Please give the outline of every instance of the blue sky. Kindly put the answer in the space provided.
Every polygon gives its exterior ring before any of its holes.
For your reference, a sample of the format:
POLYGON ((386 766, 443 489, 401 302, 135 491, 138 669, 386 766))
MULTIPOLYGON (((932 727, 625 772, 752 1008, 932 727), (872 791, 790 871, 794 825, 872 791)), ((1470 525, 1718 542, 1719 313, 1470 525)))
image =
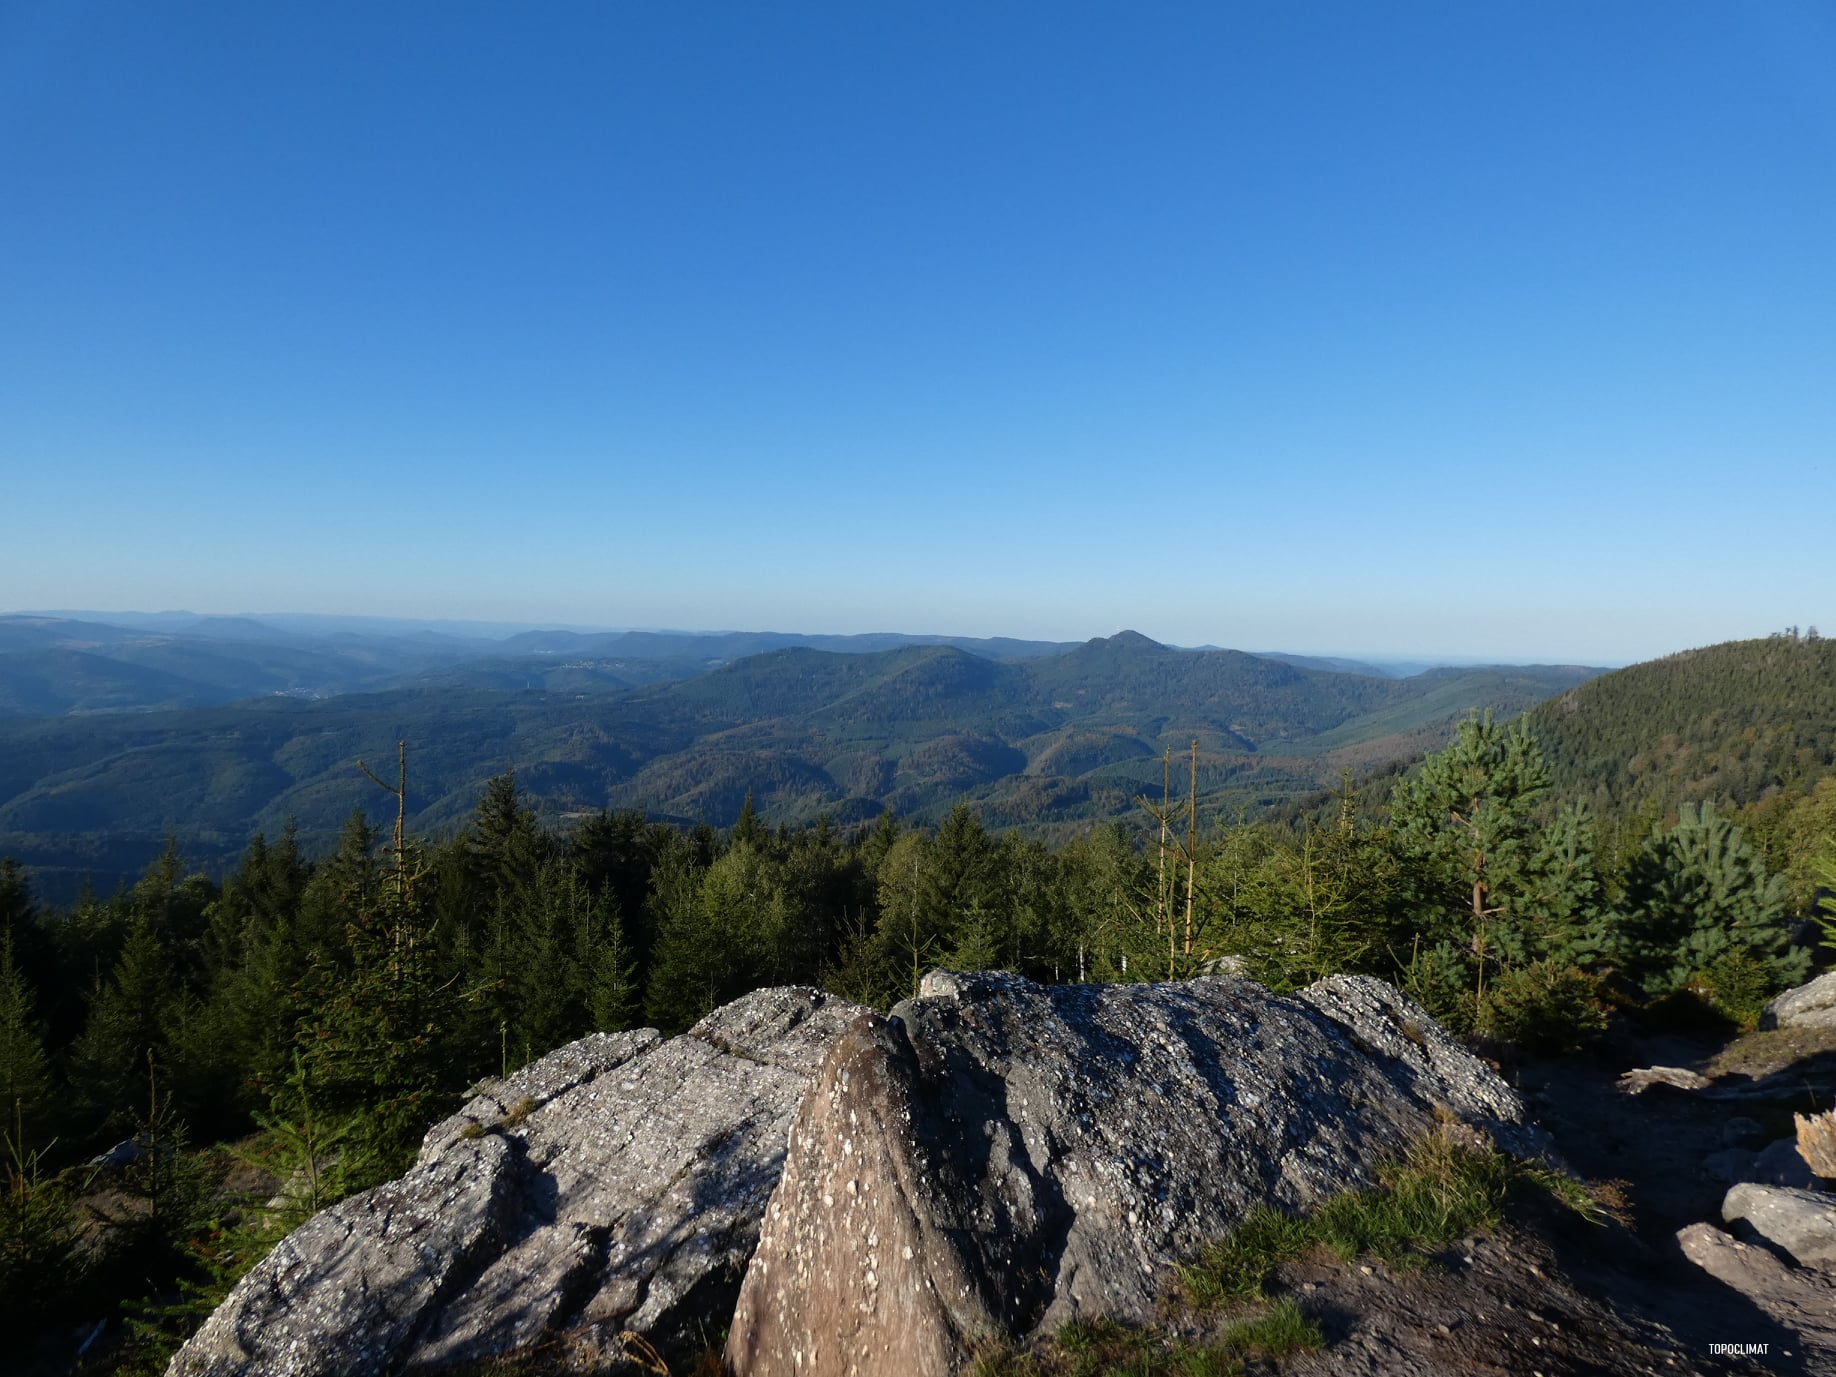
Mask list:
POLYGON ((1836 615, 1836 9, 1825 3, 1075 4, 86 4, 0 0, 0 608, 280 610, 650 626, 1088 637, 1131 626, 1163 640, 1323 652, 1622 661, 1836 615))

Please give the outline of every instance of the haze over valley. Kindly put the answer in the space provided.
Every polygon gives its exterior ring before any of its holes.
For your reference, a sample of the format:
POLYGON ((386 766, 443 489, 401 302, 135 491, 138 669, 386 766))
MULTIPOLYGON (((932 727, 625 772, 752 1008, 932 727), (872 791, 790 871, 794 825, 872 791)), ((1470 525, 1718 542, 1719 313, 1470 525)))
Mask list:
POLYGON ((1163 758, 1198 743, 1199 783, 1207 811, 1260 812, 1442 744, 1471 710, 1510 716, 1599 672, 1578 666, 1441 666, 1401 677, 1345 660, 1170 648, 1129 631, 1079 644, 949 636, 527 631, 491 636, 322 618, 281 626, 251 618, 144 618, 126 627, 95 614, 65 617, 0 616, 0 851, 30 864, 49 895, 131 881, 172 836, 196 864, 225 865, 257 829, 275 836, 292 821, 308 851, 328 850, 352 810, 377 804, 354 761, 389 759, 398 740, 411 747, 412 825, 432 835, 461 826, 489 777, 513 769, 531 804, 552 821, 613 807, 688 824, 732 825, 749 795, 767 823, 857 825, 885 812, 933 823, 965 801, 990 825, 1064 836, 1099 819, 1127 818, 1163 784, 1163 758))

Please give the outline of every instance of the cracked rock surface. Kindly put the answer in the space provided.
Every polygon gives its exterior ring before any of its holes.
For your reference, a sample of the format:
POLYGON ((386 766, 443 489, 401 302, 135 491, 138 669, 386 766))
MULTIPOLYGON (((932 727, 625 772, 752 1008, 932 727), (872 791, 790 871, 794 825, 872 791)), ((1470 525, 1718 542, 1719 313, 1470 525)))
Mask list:
POLYGON ((1228 975, 1166 985, 1038 986, 1013 976, 936 973, 887 1019, 859 1016, 831 1051, 792 1126, 788 1159, 735 1309, 725 1357, 739 1377, 840 1374, 947 1377, 981 1338, 1026 1339, 1080 1317, 1150 1322, 1173 1267, 1263 1203, 1301 1210, 1345 1189, 1373 1185, 1377 1168, 1440 1122, 1461 1121, 1524 1156, 1548 1151, 1511 1089, 1393 987, 1368 977, 1331 977, 1290 998, 1228 975))
POLYGON ((167 1377, 283 1377, 411 1371, 488 1358, 568 1330, 575 1345, 632 1328, 660 1343, 700 1342, 699 1324, 727 1313, 782 1168, 787 1130, 800 1099, 836 1038, 863 1010, 812 988, 760 990, 720 1010, 682 1036, 665 1041, 653 1030, 595 1035, 550 1054, 503 1081, 488 1081, 459 1113, 428 1132, 417 1163, 404 1177, 339 1203, 304 1223, 248 1274, 172 1361, 167 1377))

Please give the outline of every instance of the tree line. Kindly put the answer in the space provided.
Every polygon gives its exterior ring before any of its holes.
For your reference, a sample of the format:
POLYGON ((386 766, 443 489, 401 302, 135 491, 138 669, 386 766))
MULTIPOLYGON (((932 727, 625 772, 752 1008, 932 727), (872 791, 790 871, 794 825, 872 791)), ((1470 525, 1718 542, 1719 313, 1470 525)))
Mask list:
MULTIPOLYGON (((1173 979, 1227 970, 1287 991, 1336 971, 1365 971, 1396 981, 1455 1031, 1537 1050, 1577 1050, 1602 1029, 1611 1008, 1752 1022, 1766 997, 1809 972, 1805 896, 1731 815, 1693 803, 1647 826, 1634 844, 1602 846, 1602 822, 1584 805, 1553 806, 1549 767, 1530 729, 1476 717, 1375 807, 1351 784, 1282 820, 1206 822, 1174 786, 1144 804, 1142 826, 1102 825, 1060 846, 987 828, 962 805, 933 829, 885 816, 863 827, 767 827, 748 802, 731 830, 657 824, 638 812, 599 812, 563 833, 542 827, 510 773, 489 781, 466 827, 435 842, 392 831, 354 811, 330 855, 304 856, 292 829, 252 839, 236 868, 219 879, 190 871, 172 844, 136 885, 60 908, 35 902, 26 872, 0 861, 0 1061, 8 1187, 0 1217, 0 1303, 25 1330, 66 1322, 97 1294, 175 1293, 233 1272, 212 1184, 234 1162, 187 1145, 240 1142, 285 1183, 261 1225, 270 1233, 343 1194, 395 1176, 411 1162, 422 1133, 478 1078, 505 1074, 586 1032, 653 1025, 673 1033, 754 987, 808 982, 882 1009, 911 994, 927 969, 1005 969, 1045 982, 1173 979), (111 1189, 148 1202, 97 1223, 77 1207, 111 1148, 123 1159, 111 1189), (89 1300, 50 1279, 83 1276, 89 1300)), ((1828 875, 1833 827, 1798 839, 1811 873, 1828 875)))

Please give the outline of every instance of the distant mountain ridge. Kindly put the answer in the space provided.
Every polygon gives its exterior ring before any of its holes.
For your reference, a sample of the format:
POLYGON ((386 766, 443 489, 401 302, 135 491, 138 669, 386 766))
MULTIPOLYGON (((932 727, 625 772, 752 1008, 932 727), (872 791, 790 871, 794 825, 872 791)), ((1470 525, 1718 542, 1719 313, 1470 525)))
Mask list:
POLYGON ((1060 654, 1075 643, 891 633, 819 635, 767 632, 680 633, 635 631, 523 630, 498 638, 460 637, 425 629, 350 630, 345 619, 326 618, 323 630, 299 617, 280 627, 247 617, 204 617, 175 613, 138 615, 127 625, 45 614, 0 615, 0 716, 170 709, 219 705, 272 693, 319 699, 428 681, 481 687, 574 690, 584 683, 597 691, 690 677, 748 656, 798 645, 854 654, 912 645, 952 645, 979 655, 1007 658, 1060 654), (579 672, 548 683, 557 658, 579 672))
POLYGON ((1063 826, 1134 812, 1136 796, 1159 790, 1163 756, 1199 741, 1201 789, 1210 807, 1267 805, 1336 781, 1340 770, 1409 757, 1440 741, 1472 707, 1511 714, 1584 681, 1593 671, 1563 667, 1450 672, 1399 680, 1310 669, 1235 651, 1180 651, 1127 631, 1058 653, 999 659, 935 640, 857 654, 789 645, 679 678, 630 685, 603 661, 532 656, 441 667, 397 688, 312 700, 271 694, 227 705, 0 720, 0 851, 36 867, 117 874, 128 855, 151 854, 171 827, 201 861, 236 852, 257 827, 273 833, 293 816, 309 846, 327 845, 351 808, 380 806, 353 761, 388 757, 398 739, 409 742, 412 822, 426 833, 462 823, 489 776, 515 767, 521 784, 550 816, 619 807, 727 825, 750 792, 768 821, 802 821, 825 812, 845 824, 886 810, 930 818, 965 800, 994 825, 1063 826))

